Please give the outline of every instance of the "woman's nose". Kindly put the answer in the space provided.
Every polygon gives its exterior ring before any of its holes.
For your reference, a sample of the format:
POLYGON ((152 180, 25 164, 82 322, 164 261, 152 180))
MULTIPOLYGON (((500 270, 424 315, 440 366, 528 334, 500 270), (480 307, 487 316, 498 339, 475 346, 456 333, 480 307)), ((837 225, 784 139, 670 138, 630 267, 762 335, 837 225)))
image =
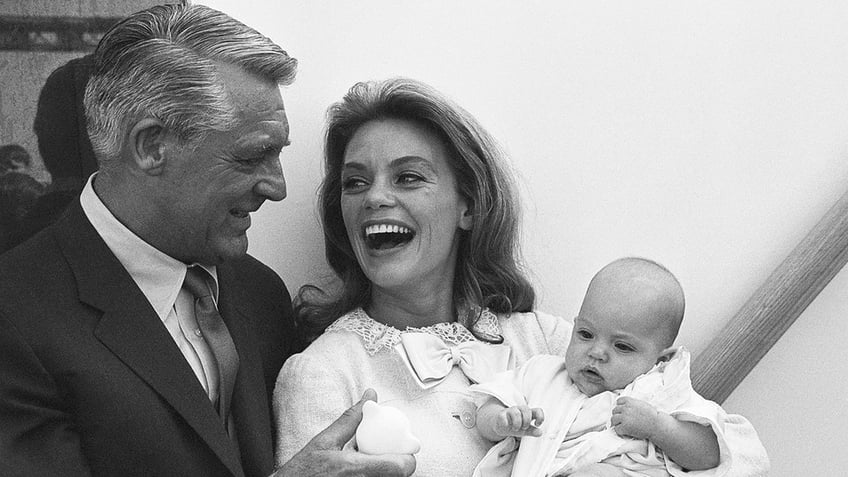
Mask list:
POLYGON ((283 172, 281 163, 279 159, 268 161, 267 166, 263 168, 261 175, 254 188, 255 193, 271 201, 282 201, 287 195, 285 178, 283 172))
POLYGON ((377 209, 383 207, 389 207, 394 205, 396 201, 396 198, 393 191, 390 186, 379 180, 373 183, 365 193, 365 207, 371 209, 377 209))

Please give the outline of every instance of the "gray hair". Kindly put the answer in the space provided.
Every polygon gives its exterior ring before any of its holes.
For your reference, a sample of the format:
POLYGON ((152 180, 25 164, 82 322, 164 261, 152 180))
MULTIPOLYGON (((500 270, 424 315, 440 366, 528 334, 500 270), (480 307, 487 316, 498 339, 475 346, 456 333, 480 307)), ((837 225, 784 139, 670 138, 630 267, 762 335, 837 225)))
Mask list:
POLYGON ((84 99, 88 133, 101 168, 119 155, 128 128, 141 117, 152 116, 161 121, 168 130, 190 145, 198 144, 209 132, 229 130, 238 124, 235 107, 218 77, 215 62, 231 64, 281 85, 291 85, 296 73, 297 61, 264 35, 221 12, 201 5, 161 5, 135 13, 114 26, 101 40, 96 50, 94 72, 87 85, 84 99))

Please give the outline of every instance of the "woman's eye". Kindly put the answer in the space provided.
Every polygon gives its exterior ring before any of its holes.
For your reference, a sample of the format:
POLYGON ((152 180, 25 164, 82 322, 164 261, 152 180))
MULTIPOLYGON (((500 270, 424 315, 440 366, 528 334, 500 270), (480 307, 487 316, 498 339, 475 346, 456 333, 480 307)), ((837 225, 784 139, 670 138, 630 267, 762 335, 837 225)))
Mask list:
POLYGON ((635 348, 630 345, 626 343, 616 343, 615 346, 616 349, 623 352, 630 352, 635 351, 635 348))
POLYGON ((413 173, 407 173, 403 173, 398 176, 397 182, 401 184, 411 184, 419 182, 424 178, 417 174, 413 173))
POLYGON ((342 190, 348 191, 349 190, 355 190, 364 186, 366 183, 363 179, 356 177, 348 178, 342 181, 342 190))

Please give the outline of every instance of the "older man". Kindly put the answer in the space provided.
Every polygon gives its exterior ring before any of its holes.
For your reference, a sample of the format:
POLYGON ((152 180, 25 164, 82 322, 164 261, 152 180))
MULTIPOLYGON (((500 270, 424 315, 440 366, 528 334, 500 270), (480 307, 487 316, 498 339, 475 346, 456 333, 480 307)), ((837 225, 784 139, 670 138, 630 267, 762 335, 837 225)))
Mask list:
MULTIPOLYGON (((0 475, 142 475, 265 476, 273 471, 269 394, 284 359, 298 350, 288 292, 276 273, 246 254, 250 215, 267 200, 282 201, 287 191, 278 155, 288 143, 289 129, 279 86, 293 82, 297 62, 266 37, 227 16, 204 6, 154 6, 125 19, 103 38, 95 55, 95 69, 85 94, 88 130, 100 167, 62 218, 31 240, 0 258, 0 475)), ((360 475, 408 475, 415 466, 412 456, 373 457, 338 450, 353 433, 361 414, 355 406, 279 470, 278 475, 353 473, 360 475)))

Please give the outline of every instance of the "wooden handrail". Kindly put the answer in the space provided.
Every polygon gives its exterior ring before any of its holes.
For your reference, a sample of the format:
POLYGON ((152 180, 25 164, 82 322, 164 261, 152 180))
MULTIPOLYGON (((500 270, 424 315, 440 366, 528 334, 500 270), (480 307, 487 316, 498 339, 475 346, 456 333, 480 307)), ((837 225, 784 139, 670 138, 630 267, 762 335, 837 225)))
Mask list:
POLYGON ((722 403, 765 354, 848 261, 848 194, 846 192, 794 249, 703 351, 693 361, 692 368, 693 386, 703 397, 722 403))

